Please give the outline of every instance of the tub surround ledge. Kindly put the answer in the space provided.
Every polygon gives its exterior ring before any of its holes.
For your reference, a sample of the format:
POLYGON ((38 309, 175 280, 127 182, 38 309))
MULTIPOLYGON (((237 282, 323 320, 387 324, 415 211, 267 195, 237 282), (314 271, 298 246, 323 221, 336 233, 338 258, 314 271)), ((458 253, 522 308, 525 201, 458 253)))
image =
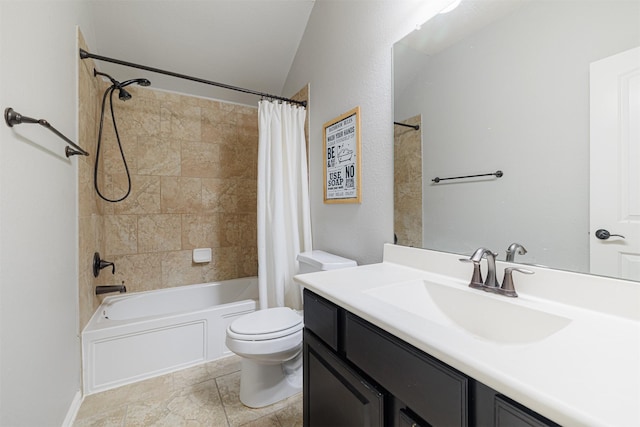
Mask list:
MULTIPOLYGON (((472 268, 470 264, 458 262, 460 255, 386 244, 384 248, 383 262, 342 270, 298 275, 295 279, 298 283, 467 375, 506 395, 544 416, 562 425, 596 425, 619 426, 640 425, 640 283, 530 266, 536 274, 513 277, 520 298, 508 298, 468 288, 472 268), (570 320, 552 333, 530 340, 516 338, 514 342, 478 336, 455 324, 438 320, 438 304, 424 304, 424 312, 420 312, 421 300, 407 297, 406 307, 402 306, 403 284, 427 282, 441 284, 454 294, 480 303, 469 312, 477 316, 477 322, 491 322, 488 309, 497 303, 515 316, 528 311, 543 312, 545 316, 570 320), (395 297, 384 299, 385 287, 397 291, 395 297), (391 298, 402 302, 393 303, 391 298)), ((524 337, 539 326, 525 323, 521 324, 524 337)), ((497 274, 500 281, 507 263, 497 262, 497 274)), ((505 315, 504 322, 510 323, 510 315, 505 315)))

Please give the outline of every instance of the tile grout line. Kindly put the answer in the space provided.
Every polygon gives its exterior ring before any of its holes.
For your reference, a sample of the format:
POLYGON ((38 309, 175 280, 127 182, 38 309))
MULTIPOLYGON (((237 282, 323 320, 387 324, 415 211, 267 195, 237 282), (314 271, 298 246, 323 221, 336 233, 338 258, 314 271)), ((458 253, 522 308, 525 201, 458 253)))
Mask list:
POLYGON ((129 405, 128 403, 125 407, 124 415, 122 419, 121 425, 122 427, 126 427, 126 424, 129 412, 129 405))
POLYGON ((226 421, 227 427, 230 427, 230 423, 229 418, 227 411, 226 406, 223 399, 218 382, 218 377, 214 377, 214 381, 220 402, 225 415, 225 419, 226 421))

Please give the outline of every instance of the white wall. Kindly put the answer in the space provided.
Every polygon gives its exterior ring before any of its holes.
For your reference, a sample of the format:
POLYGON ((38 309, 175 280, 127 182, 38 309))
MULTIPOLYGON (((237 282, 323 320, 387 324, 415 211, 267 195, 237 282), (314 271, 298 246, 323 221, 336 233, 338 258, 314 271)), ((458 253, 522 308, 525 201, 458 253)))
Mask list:
POLYGON ((324 250, 355 259, 361 264, 381 262, 383 242, 393 242, 393 166, 392 45, 414 28, 417 23, 432 15, 448 2, 443 0, 403 1, 361 1, 317 0, 284 88, 283 94, 292 94, 305 84, 310 82, 310 191, 314 248, 324 250), (323 204, 323 176, 322 127, 324 123, 355 107, 360 106, 362 131, 362 204, 323 204))
POLYGON ((528 249, 527 255, 516 258, 523 261, 577 271, 589 272, 589 63, 636 46, 640 40, 639 2, 589 2, 583 1, 578 5, 574 2, 535 2, 428 59, 426 65, 396 104, 396 120, 421 114, 423 118, 424 242, 426 247, 460 253, 470 253, 480 245, 500 252, 502 259, 510 243, 517 241, 528 249), (503 169, 505 176, 499 180, 432 185, 431 178, 492 172, 503 169))
MULTIPOLYGON (((62 424, 80 389, 80 351, 78 334, 77 195, 77 171, 75 159, 69 160, 64 156, 64 142, 43 127, 24 124, 9 128, 2 120, 0 129, 0 426, 58 426, 62 424)), ((81 1, 1 1, 0 6, 0 108, 11 107, 26 116, 45 119, 71 139, 77 142, 76 25, 90 27, 86 7, 81 1)))

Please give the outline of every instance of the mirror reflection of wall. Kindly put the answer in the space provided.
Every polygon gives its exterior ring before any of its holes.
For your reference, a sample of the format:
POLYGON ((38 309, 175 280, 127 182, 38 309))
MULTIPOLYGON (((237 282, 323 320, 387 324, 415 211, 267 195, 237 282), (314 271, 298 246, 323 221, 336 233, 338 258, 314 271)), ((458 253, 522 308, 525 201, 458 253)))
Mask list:
POLYGON ((640 2, 611 0, 557 1, 522 0, 512 2, 465 0, 457 10, 437 16, 394 46, 395 120, 400 121, 422 114, 423 218, 423 238, 420 247, 466 254, 481 246, 492 248, 504 260, 507 247, 514 242, 522 243, 528 250, 527 255, 517 255, 516 261, 589 273, 590 228, 589 223, 589 67, 590 63, 640 45, 640 2), (432 183, 432 178, 494 172, 504 170, 504 176, 432 183), (509 5, 507 10, 490 9, 496 6, 509 5))

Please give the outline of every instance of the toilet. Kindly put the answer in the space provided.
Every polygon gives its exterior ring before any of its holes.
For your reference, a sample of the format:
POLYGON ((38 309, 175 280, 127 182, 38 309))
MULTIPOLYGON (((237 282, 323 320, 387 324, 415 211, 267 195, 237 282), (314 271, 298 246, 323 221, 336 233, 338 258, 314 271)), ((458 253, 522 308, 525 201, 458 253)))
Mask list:
MULTIPOLYGON (((302 387, 302 362, 303 318, 302 313, 287 307, 278 307, 257 311, 243 316, 231 322, 226 332, 226 346, 233 352, 242 357, 240 388, 240 401, 248 407, 259 408, 275 403, 301 391, 302 387)), ((299 254, 297 258, 299 262, 299 273, 306 273, 358 266, 355 261, 317 250, 299 254)))

